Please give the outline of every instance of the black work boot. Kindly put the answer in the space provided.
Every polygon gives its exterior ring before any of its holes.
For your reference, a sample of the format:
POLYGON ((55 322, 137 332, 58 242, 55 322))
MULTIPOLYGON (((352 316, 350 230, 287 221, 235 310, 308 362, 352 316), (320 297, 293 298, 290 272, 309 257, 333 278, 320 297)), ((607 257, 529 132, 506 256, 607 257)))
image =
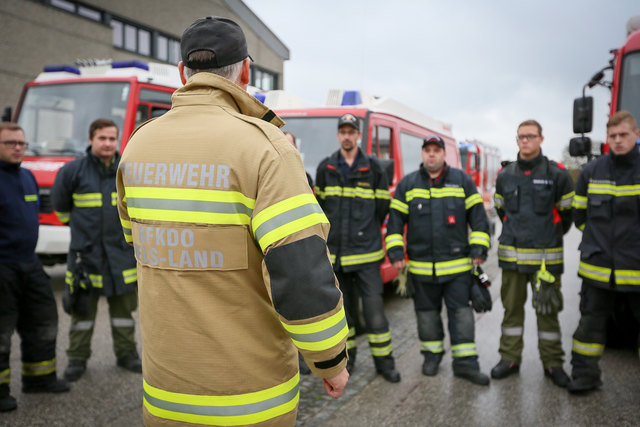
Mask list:
POLYGON ((424 361, 422 367, 422 373, 427 376, 434 376, 438 373, 439 365, 442 359, 443 353, 439 353, 425 352, 424 355, 424 361))
POLYGON ((30 381, 25 381, 25 378, 23 376, 23 380, 22 393, 57 393, 68 392, 70 389, 69 383, 64 379, 58 379, 53 372, 50 378, 46 380, 30 381))
POLYGON ((124 356, 117 359, 117 364, 118 366, 135 373, 142 373, 142 364, 137 351, 133 350, 124 356))
POLYGON ((381 374, 386 381, 394 383, 400 382, 401 378, 400 374, 395 368, 395 363, 393 358, 390 354, 389 356, 374 356, 374 365, 375 363, 377 373, 381 374))
POLYGON ((78 359, 70 359, 67 367, 64 372, 64 376, 67 381, 72 382, 76 381, 85 373, 86 369, 86 360, 78 359))
POLYGON ((480 372, 479 368, 475 366, 453 366, 454 376, 465 379, 475 384, 480 385, 489 385, 490 381, 488 376, 480 372))
POLYGON ((0 387, 0 412, 6 412, 14 410, 17 408, 17 404, 16 399, 12 396, 10 394, 9 384, 2 384, 0 387))
POLYGON ((567 388, 569 392, 574 393, 585 393, 596 389, 602 386, 602 382, 599 376, 589 375, 583 375, 577 376, 573 375, 573 379, 568 383, 567 388))
POLYGON ((503 359, 501 359, 495 367, 491 371, 491 377, 495 379, 500 379, 505 378, 510 375, 519 372, 519 365, 513 362, 503 359))
POLYGON ((566 388, 570 381, 570 379, 561 366, 555 366, 553 367, 545 368, 544 371, 545 376, 550 377, 552 381, 555 385, 559 387, 566 388))

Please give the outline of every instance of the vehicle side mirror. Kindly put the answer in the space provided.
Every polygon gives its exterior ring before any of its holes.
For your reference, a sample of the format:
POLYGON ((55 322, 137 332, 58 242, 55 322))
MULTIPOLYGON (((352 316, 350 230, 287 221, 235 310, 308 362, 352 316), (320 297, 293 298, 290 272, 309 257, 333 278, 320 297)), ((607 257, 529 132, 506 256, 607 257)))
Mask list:
POLYGON ((6 106, 2 115, 2 122, 10 122, 12 117, 12 109, 10 106, 6 106))
POLYGON ((379 162, 385 171, 386 172, 389 183, 392 183, 393 181, 395 166, 394 160, 392 159, 378 159, 379 162))
POLYGON ((573 113, 573 133, 586 133, 591 132, 592 128, 593 104, 593 96, 577 98, 574 100, 573 113))
POLYGON ((569 152, 570 156, 574 157, 583 156, 587 156, 591 154, 591 138, 584 136, 579 137, 575 137, 570 140, 569 148, 569 152))

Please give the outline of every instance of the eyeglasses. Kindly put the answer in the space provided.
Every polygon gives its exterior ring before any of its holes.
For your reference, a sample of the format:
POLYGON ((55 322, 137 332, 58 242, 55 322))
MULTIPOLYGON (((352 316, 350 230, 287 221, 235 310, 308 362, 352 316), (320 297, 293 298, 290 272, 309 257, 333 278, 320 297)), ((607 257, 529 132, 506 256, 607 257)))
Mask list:
POLYGON ((516 139, 519 141, 532 140, 536 139, 540 136, 531 134, 529 135, 517 135, 516 139))
POLYGON ((10 140, 6 140, 4 141, 0 141, 3 144, 7 147, 14 148, 17 146, 21 149, 26 148, 28 148, 29 144, 28 143, 24 141, 10 140))

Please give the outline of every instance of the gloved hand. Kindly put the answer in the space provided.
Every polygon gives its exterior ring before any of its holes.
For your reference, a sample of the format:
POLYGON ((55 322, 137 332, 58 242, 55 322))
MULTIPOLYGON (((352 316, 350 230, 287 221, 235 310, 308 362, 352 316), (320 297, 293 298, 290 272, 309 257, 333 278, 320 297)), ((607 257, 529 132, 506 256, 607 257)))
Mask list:
POLYGON ((479 313, 489 311, 492 309, 492 301, 490 293, 488 289, 491 283, 488 278, 487 274, 483 272, 479 266, 475 266, 472 272, 473 282, 470 291, 471 302, 474 310, 479 313))
POLYGON ((548 315, 557 313, 563 309, 563 300, 559 285, 556 285, 554 276, 546 270, 544 259, 540 270, 537 271, 535 275, 535 282, 533 289, 532 304, 538 314, 548 315))

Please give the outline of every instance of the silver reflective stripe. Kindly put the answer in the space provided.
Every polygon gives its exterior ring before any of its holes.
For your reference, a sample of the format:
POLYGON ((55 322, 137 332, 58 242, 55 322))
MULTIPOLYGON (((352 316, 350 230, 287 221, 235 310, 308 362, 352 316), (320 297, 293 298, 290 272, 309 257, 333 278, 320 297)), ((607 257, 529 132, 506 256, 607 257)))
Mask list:
POLYGON ((133 319, 129 318, 111 318, 111 323, 113 327, 134 327, 135 324, 133 319))
POLYGON ((162 400, 152 396, 145 390, 143 390, 144 397, 149 404, 157 408, 168 411, 193 415, 210 416, 238 416, 254 414, 272 409, 289 402, 296 398, 300 386, 297 382, 294 388, 284 394, 259 402, 242 405, 219 406, 207 405, 196 405, 179 403, 162 400))
POLYGON ((127 205, 130 207, 146 209, 155 209, 199 212, 229 214, 241 214, 251 216, 253 212, 252 209, 241 203, 188 200, 158 199, 147 198, 127 197, 127 205))
POLYGON ((323 209, 315 202, 313 203, 309 203, 286 211, 262 223, 255 231, 256 239, 259 241, 268 233, 276 229, 294 221, 316 213, 323 214, 323 209))
POLYGON ((444 348, 443 343, 442 341, 422 341, 421 344, 421 350, 424 351, 429 351, 434 353, 438 353, 442 352, 444 348))
POLYGON ((318 332, 306 334, 298 334, 289 332, 290 337, 295 340, 302 342, 318 342, 333 337, 337 334, 347 325, 345 316, 341 321, 329 328, 318 332))
POLYGON ((506 336, 522 336, 523 334, 523 327, 502 327, 502 334, 506 336))
POLYGON ((92 321, 80 321, 71 325, 71 330, 76 331, 83 331, 90 330, 93 328, 94 322, 92 321))
POLYGON ((538 334, 539 339, 551 341, 559 341, 561 340, 561 336, 559 332, 558 332, 539 331, 538 334))

